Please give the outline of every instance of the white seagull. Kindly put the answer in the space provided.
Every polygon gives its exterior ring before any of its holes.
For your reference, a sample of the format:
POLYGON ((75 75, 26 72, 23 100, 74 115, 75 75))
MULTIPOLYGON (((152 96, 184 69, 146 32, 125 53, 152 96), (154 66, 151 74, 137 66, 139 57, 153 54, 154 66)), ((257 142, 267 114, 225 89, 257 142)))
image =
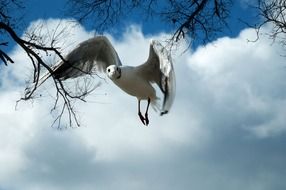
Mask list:
POLYGON ((168 112, 172 105, 175 95, 175 75, 171 57, 169 53, 158 41, 152 40, 150 44, 149 56, 146 62, 136 67, 130 66, 123 66, 117 53, 107 37, 103 36, 96 36, 81 43, 66 56, 64 61, 62 61, 53 68, 53 72, 46 75, 41 78, 38 84, 39 86, 48 78, 52 75, 55 79, 64 80, 89 74, 95 71, 106 72, 107 76, 120 88, 128 94, 137 97, 138 101, 138 115, 143 124, 147 126, 149 124, 148 111, 150 103, 156 109, 160 111, 161 115, 168 113, 168 112), (143 117, 140 108, 140 100, 147 100, 148 102, 145 114, 143 117), (163 97, 162 105, 158 105, 158 98, 155 92, 161 90, 163 97), (160 87, 157 91, 151 84, 156 84, 160 87))

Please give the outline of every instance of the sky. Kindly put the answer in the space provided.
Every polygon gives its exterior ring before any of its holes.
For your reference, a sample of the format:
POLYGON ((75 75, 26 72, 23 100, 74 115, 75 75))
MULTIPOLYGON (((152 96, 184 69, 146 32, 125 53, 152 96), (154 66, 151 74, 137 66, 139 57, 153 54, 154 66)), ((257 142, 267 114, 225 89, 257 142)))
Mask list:
MULTIPOLYGON (((274 43, 265 36, 261 36, 260 40, 254 43, 248 41, 255 38, 256 32, 249 28, 241 28, 236 30, 236 35, 228 35, 222 36, 204 46, 200 45, 195 49, 190 48, 186 50, 187 44, 182 43, 180 48, 172 54, 177 84, 176 96, 173 107, 168 114, 161 116, 150 108, 150 125, 146 128, 137 117, 137 100, 121 91, 111 81, 107 80, 87 98, 88 102, 78 102, 76 106, 82 126, 61 130, 51 127, 54 118, 50 111, 54 102, 50 95, 53 91, 51 82, 47 80, 38 93, 43 95, 32 102, 20 102, 15 110, 16 102, 24 92, 25 82, 30 79, 31 70, 24 52, 18 47, 13 47, 9 53, 16 63, 7 67, 0 65, 0 190, 59 190, 66 189, 77 190, 81 189, 118 190, 171 190, 175 189, 226 190, 277 190, 286 189, 285 177, 286 173, 286 153, 285 149, 286 137, 286 106, 285 57, 281 56, 283 51, 279 45, 274 43)), ((139 21, 129 25, 123 30, 120 38, 107 32, 105 34, 110 40, 118 53, 123 64, 134 66, 144 62, 148 56, 150 39, 164 40, 170 33, 164 29, 146 32, 139 21)), ((69 33, 60 43, 64 45, 67 41, 71 44, 63 50, 67 52, 78 43, 93 36, 95 32, 80 24, 68 29, 69 33)), ((58 17, 53 12, 53 16, 30 17, 26 31, 41 23, 46 23, 43 32, 53 29, 61 22, 61 27, 70 27, 70 18, 58 17)), ((270 27, 263 27, 263 31, 267 32, 270 27)), ((242 7, 246 1, 241 2, 242 7)))

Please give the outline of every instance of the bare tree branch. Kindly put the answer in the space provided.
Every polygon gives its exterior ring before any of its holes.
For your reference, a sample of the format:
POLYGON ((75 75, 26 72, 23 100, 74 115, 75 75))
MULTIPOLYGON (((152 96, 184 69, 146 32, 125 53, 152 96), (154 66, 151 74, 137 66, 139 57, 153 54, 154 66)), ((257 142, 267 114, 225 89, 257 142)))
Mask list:
POLYGON ((14 61, 4 52, 0 49, 0 58, 4 63, 7 67, 8 64, 6 63, 11 62, 9 63, 14 63, 14 61))
POLYGON ((193 41, 204 42, 204 43, 208 42, 226 27, 227 27, 227 19, 229 15, 229 10, 232 4, 232 0, 169 0, 162 3, 152 0, 141 1, 127 0, 69 0, 70 6, 69 12, 81 22, 89 20, 93 23, 97 31, 100 32, 108 28, 112 28, 118 22, 125 20, 123 19, 134 12, 144 15, 144 18, 149 19, 156 17, 160 19, 175 29, 172 37, 170 41, 172 43, 178 42, 182 39, 184 39, 188 36, 192 38, 193 41))
MULTIPOLYGON (((40 43, 36 43, 38 38, 35 34, 31 35, 29 40, 25 40, 19 37, 12 28, 8 25, 0 21, 0 30, 5 32, 9 34, 12 39, 25 51, 27 55, 30 59, 30 61, 33 66, 33 80, 34 86, 26 88, 24 97, 21 98, 17 103, 22 100, 32 100, 35 93, 38 88, 38 83, 40 79, 41 71, 41 67, 44 67, 50 74, 56 88, 56 99, 53 107, 51 111, 55 111, 59 104, 62 102, 61 111, 56 118, 53 125, 57 124, 58 128, 61 128, 63 124, 61 122, 63 117, 66 112, 69 120, 68 125, 72 127, 73 125, 80 126, 79 120, 73 105, 74 100, 85 101, 85 97, 96 88, 82 88, 74 92, 69 90, 64 84, 62 80, 54 77, 53 72, 53 68, 44 61, 40 56, 38 51, 45 52, 48 56, 49 52, 54 53, 61 61, 65 61, 65 60, 58 48, 53 46, 54 42, 52 39, 51 46, 46 46, 40 43)), ((9 62, 13 63, 13 60, 6 53, 1 50, 0 53, 0 57, 6 65, 8 61, 9 62)), ((4 42, 2 45, 6 45, 4 42)))
POLYGON ((282 45, 282 47, 286 48, 286 1, 282 0, 258 0, 258 5, 254 8, 256 8, 259 14, 258 16, 263 20, 254 26, 252 26, 256 29, 257 33, 257 39, 259 39, 260 32, 262 27, 267 25, 271 27, 271 30, 265 34, 268 35, 275 43, 275 41, 282 45))

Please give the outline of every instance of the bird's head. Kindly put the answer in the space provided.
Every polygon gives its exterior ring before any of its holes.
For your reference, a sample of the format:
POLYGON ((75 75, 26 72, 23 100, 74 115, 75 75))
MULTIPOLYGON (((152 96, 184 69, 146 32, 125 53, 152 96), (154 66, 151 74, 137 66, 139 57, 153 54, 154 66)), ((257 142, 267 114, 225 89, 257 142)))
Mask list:
POLYGON ((119 66, 115 65, 111 65, 106 68, 106 72, 108 76, 111 80, 119 79, 121 76, 121 68, 119 66))

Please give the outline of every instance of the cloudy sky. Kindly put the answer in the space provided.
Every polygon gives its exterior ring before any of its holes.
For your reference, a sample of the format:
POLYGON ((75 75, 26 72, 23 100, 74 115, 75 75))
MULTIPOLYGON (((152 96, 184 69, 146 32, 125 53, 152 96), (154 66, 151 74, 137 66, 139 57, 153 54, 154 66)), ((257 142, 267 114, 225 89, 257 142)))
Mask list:
MULTIPOLYGON (((47 95, 32 102, 21 102, 15 111, 15 103, 20 98, 25 86, 23 81, 29 80, 31 72, 25 55, 16 45, 9 53, 16 63, 10 67, 0 66, 0 190, 60 190, 64 189, 109 190, 113 189, 124 190, 171 190, 175 189, 226 190, 277 190, 286 189, 286 152, 285 148, 286 138, 286 108, 285 57, 280 56, 283 50, 266 37, 262 37, 257 43, 247 42, 255 37, 255 31, 245 28, 238 31, 236 36, 223 36, 210 43, 192 50, 185 51, 184 45, 173 56, 177 82, 176 98, 170 113, 161 117, 155 111, 150 110, 150 123, 148 127, 143 126, 137 116, 137 99, 124 93, 108 80, 92 93, 87 103, 77 103, 77 110, 83 126, 78 128, 69 128, 62 130, 50 127, 54 118, 50 113, 52 98, 47 95)), ((138 65, 147 59, 150 39, 163 40, 168 33, 156 32, 146 34, 139 23, 131 23, 124 31, 120 39, 106 32, 125 65, 138 65)), ((74 45, 93 36, 94 31, 88 30, 83 26, 78 25, 69 29, 69 35, 64 39, 74 45)), ((60 22, 62 26, 69 26, 69 20, 52 16, 52 18, 31 18, 27 28, 31 28, 40 23, 45 23, 45 31, 54 28, 60 22)), ((50 87, 48 82, 39 93, 45 94, 50 87)))

